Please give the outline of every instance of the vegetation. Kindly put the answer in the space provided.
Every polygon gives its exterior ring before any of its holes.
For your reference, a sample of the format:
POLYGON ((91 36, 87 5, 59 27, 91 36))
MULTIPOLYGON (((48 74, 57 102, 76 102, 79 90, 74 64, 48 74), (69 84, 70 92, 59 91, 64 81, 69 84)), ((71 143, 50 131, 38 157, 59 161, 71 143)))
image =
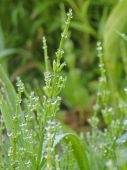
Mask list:
POLYGON ((52 170, 115 170, 125 170, 127 166, 127 158, 126 154, 127 148, 127 136, 126 132, 127 126, 126 106, 127 98, 127 90, 126 86, 127 80, 126 58, 127 54, 126 46, 127 38, 126 34, 127 32, 126 26, 127 26, 126 12, 127 0, 122 0, 121 2, 100 0, 82 0, 78 1, 68 0, 53 1, 45 0, 41 2, 32 0, 31 5, 26 1, 19 0, 15 3, 4 0, 0 2, 0 63, 0 125, 0 169, 5 169, 14 170, 18 169, 22 170, 31 169, 41 170, 45 169, 52 170), (57 47, 61 34, 61 38, 58 49, 55 54, 54 52, 57 47), (43 42, 44 58, 42 53, 41 40, 43 42), (66 19, 66 9, 71 8, 69 11, 66 19), (69 127, 64 124, 67 123, 69 127))

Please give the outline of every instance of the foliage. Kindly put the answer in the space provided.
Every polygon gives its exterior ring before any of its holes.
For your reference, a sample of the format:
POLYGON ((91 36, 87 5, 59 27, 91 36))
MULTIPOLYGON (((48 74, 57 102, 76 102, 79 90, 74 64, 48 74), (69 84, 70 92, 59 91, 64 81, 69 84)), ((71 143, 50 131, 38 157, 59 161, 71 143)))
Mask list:
POLYGON ((121 1, 123 2, 117 4, 110 15, 106 23, 104 35, 104 48, 105 52, 104 57, 105 55, 105 61, 108 75, 111 92, 113 94, 112 97, 113 104, 116 109, 116 104, 114 103, 117 103, 116 99, 115 99, 118 92, 118 85, 121 74, 123 68, 120 68, 120 66, 117 62, 120 57, 123 57, 118 53, 121 53, 120 46, 120 40, 121 38, 117 32, 125 32, 126 34, 127 28, 126 30, 127 22, 127 21, 125 17, 126 11, 125 6, 127 6, 127 1, 125 0, 121 1), (116 19, 117 17, 117 21, 116 19), (122 23, 121 21, 122 19, 122 23))
MULTIPOLYGON (((25 109, 25 117, 20 107, 22 99, 21 95, 24 90, 24 85, 18 76, 17 83, 18 89, 17 98, 14 89, 3 70, 1 66, 1 91, 0 95, 2 116, 1 117, 1 134, 3 137, 2 131, 3 127, 3 121, 4 121, 7 132, 10 142, 10 147, 5 151, 2 150, 1 159, 1 168, 18 169, 57 169, 61 168, 64 169, 64 165, 67 170, 69 168, 74 169, 75 165, 73 158, 71 146, 78 147, 78 137, 74 136, 74 134, 65 134, 59 138, 59 130, 60 126, 58 122, 55 117, 56 113, 59 108, 59 104, 61 99, 58 95, 65 86, 66 77, 62 77, 59 73, 62 69, 66 63, 61 63, 61 59, 63 54, 63 46, 64 40, 66 36, 70 21, 72 17, 72 10, 70 9, 68 14, 68 18, 65 23, 66 25, 62 34, 59 48, 56 54, 56 60, 53 61, 53 73, 49 69, 49 60, 47 54, 47 49, 46 40, 43 36, 44 51, 45 57, 45 63, 46 71, 44 74, 45 79, 45 83, 44 90, 46 95, 43 96, 43 105, 39 102, 39 98, 35 96, 33 91, 29 96, 25 104, 28 105, 25 109), (65 165, 61 163, 61 161, 66 162, 65 160, 57 154, 56 145, 58 145, 59 140, 66 138, 66 137, 71 139, 65 139, 66 142, 71 141, 67 148, 71 151, 68 153, 66 152, 65 156, 69 157, 70 162, 65 165), (14 112, 10 112, 10 107, 11 109, 14 112), (8 152, 8 156, 7 157, 6 152, 8 152), (59 158, 61 160, 59 163, 59 158), (53 161, 55 158, 55 162, 53 161)), ((87 168, 86 164, 82 165, 80 160, 78 161, 79 167, 87 168)), ((81 155, 81 151, 75 149, 76 154, 81 155)), ((2 137, 1 145, 5 146, 6 144, 3 143, 4 138, 2 137)), ((87 159, 83 153, 83 158, 87 159)), ((26 91, 24 92, 28 95, 26 91)))
MULTIPOLYGON (((0 163, 1 169, 51 169, 98 170, 109 170, 116 169, 125 170, 127 165, 126 161, 127 157, 126 153, 127 149, 127 136, 126 132, 127 126, 126 106, 127 98, 126 77, 127 73, 126 64, 126 43, 127 39, 126 34, 126 29, 127 21, 125 16, 127 1, 123 0, 121 2, 100 0, 98 1, 93 0, 79 1, 68 0, 64 1, 53 1, 45 0, 41 2, 32 0, 31 8, 27 1, 19 1, 14 5, 13 1, 0 1, 2 5, 12 4, 8 8, 10 11, 11 20, 5 23, 1 22, 0 33, 0 61, 4 67, 0 66, 0 107, 2 115, 0 117, 0 134, 2 137, 0 140, 0 163), (62 110, 57 111, 60 107, 61 97, 58 97, 62 90, 63 103, 61 107, 65 106, 69 109, 77 109, 84 116, 84 106, 91 104, 92 94, 98 89, 96 99, 91 116, 87 121, 91 129, 85 133, 81 132, 79 135, 62 124, 56 117, 56 113, 62 114, 62 110), (29 83, 30 76, 21 74, 32 68, 36 68, 36 72, 31 71, 32 77, 40 78, 45 69, 44 80, 39 81, 35 80, 30 84, 26 84, 25 88, 20 78, 17 79, 18 92, 16 93, 12 84, 8 78, 9 74, 13 82, 17 75, 21 75, 22 78, 29 83), (66 8, 69 6, 73 7, 74 17, 70 25, 72 32, 67 32, 72 14, 70 9, 67 22, 63 23, 66 17, 66 8), (41 58, 40 45, 41 37, 45 34, 49 43, 49 51, 47 51, 47 46, 45 37, 43 37, 44 59, 45 65, 41 58), (60 29, 62 30, 60 45, 56 53, 56 59, 47 57, 52 54, 57 45, 59 37, 60 29), (98 41, 97 45, 98 59, 96 57, 95 44, 98 39, 103 42, 98 41), (99 82, 94 81, 100 74, 99 82), (40 86, 40 82, 43 84, 43 93, 40 86), (67 64, 67 68, 63 69, 65 65, 65 60, 67 64), (17 68, 12 67, 17 62, 17 68), (35 92, 28 93, 33 88, 35 92), (98 69, 96 65, 99 59, 98 69), (50 13, 55 13, 52 17, 50 13), (5 27, 9 27, 7 32, 5 27), (40 95, 37 98, 36 94, 40 95)), ((0 13, 3 14, 8 11, 0 6, 0 13)))
MULTIPOLYGON (((12 82, 15 82, 17 76, 21 77, 25 83, 34 83, 33 79, 37 79, 39 85, 44 84, 42 78, 44 70, 44 60, 42 56, 41 41, 42 35, 47 37, 49 52, 48 56, 52 56, 51 61, 55 57, 54 53, 54 49, 56 49, 59 41, 59 37, 65 18, 67 10, 70 6, 73 10, 74 15, 73 20, 70 25, 71 29, 71 33, 68 33, 68 41, 66 41, 64 49, 65 50, 66 62, 68 57, 69 63, 73 62, 73 68, 67 63, 68 68, 69 66, 69 74, 68 69, 63 73, 70 77, 69 78, 66 85, 67 90, 62 92, 65 100, 63 100, 63 105, 69 109, 75 108, 83 115, 85 111, 85 107, 91 105, 91 98, 90 94, 96 91, 96 79, 98 75, 98 71, 93 63, 96 63, 96 53, 95 49, 97 40, 102 38, 105 23, 109 13, 113 5, 109 1, 101 0, 98 1, 94 0, 88 0, 86 1, 82 0, 78 1, 68 0, 53 0, 55 1, 45 0, 41 1, 37 0, 32 0, 30 4, 26 1, 18 0, 16 3, 12 0, 8 1, 0 0, 0 19, 1 23, 0 40, 2 45, 2 49, 0 52, 0 61, 3 65, 4 69, 9 76, 12 82), (74 89, 70 90, 69 84, 74 83, 74 89), (74 75, 78 78, 74 81, 74 75), (77 98, 77 94, 79 94, 79 101, 77 98), (71 41, 70 43, 72 47, 67 43, 71 41), (83 81, 76 81, 80 79, 83 81), (53 14, 51 17, 51 13, 53 14)), ((42 93, 40 90, 39 95, 42 93)), ((35 91, 37 89, 31 89, 35 91)))

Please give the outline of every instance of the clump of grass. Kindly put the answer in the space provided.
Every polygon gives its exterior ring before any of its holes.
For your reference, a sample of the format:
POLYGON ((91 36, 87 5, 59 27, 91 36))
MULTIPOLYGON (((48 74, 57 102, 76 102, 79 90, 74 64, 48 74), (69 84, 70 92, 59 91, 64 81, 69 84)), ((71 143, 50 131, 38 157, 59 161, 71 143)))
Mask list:
POLYGON ((42 169, 46 169, 50 170, 57 169, 57 170, 66 167, 66 169, 74 169, 75 165, 73 158, 71 142, 67 147, 64 152, 64 157, 61 153, 64 151, 59 151, 56 146, 61 139, 57 140, 57 135, 61 133, 60 123, 55 118, 56 114, 59 109, 59 105, 62 98, 58 96, 65 85, 67 78, 60 75, 60 73, 64 66, 66 65, 65 62, 61 63, 61 59, 64 53, 63 48, 64 41, 66 38, 68 29, 72 15, 72 10, 70 9, 67 15, 67 19, 63 33, 61 35, 61 39, 59 47, 56 53, 56 58, 53 62, 53 68, 50 72, 49 65, 49 60, 47 50, 47 46, 45 37, 43 37, 43 45, 45 60, 45 68, 46 70, 44 74, 45 86, 43 87, 45 94, 43 97, 43 103, 40 103, 39 97, 34 95, 34 91, 28 94, 23 83, 19 77, 17 79, 17 84, 18 90, 17 94, 12 94, 16 97, 13 99, 16 106, 12 107, 12 102, 8 93, 10 89, 11 92, 12 87, 7 90, 6 88, 8 80, 6 76, 6 80, 1 80, 1 91, 0 95, 2 116, 1 117, 1 130, 0 132, 2 137, 1 146, 5 146, 4 142, 3 133, 3 118, 7 129, 7 133, 10 143, 6 142, 7 147, 6 152, 2 152, 0 166, 4 169, 35 169, 37 170, 42 169), (27 98, 25 102, 24 110, 21 109, 22 99, 22 95, 23 91, 27 98), (8 103, 14 112, 11 115, 9 108, 8 103), (69 160, 65 159, 69 156, 69 160), (63 164, 66 162, 66 165, 63 164))

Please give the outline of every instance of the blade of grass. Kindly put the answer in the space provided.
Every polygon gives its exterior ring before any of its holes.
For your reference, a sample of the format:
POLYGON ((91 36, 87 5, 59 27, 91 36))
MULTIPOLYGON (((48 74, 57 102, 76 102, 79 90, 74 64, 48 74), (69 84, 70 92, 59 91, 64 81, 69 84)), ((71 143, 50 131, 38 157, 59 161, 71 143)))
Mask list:
POLYGON ((30 55, 29 52, 28 52, 25 50, 17 48, 6 48, 7 49, 3 49, 1 52, 0 50, 0 61, 4 60, 6 58, 10 55, 15 54, 23 54, 23 56, 29 56, 30 55))
POLYGON ((6 127, 8 132, 12 130, 13 126, 13 123, 12 118, 9 112, 7 104, 3 98, 2 94, 1 93, 0 91, 0 107, 5 123, 6 127))
MULTIPOLYGON (((14 116, 16 108, 16 93, 13 86, 10 81, 3 69, 1 65, 0 66, 0 80, 4 85, 6 90, 7 96, 6 96, 8 100, 6 101, 9 108, 9 115, 10 113, 12 117, 14 116)), ((20 107, 20 116, 21 114, 20 118, 20 122, 23 122, 24 121, 24 117, 22 112, 20 107)))
POLYGON ((117 114, 117 104, 116 100, 117 90, 117 77, 116 73, 117 67, 116 62, 118 54, 120 36, 114 31, 114 29, 122 33, 127 25, 127 18, 125 17, 127 13, 126 9, 127 5, 127 1, 126 0, 122 0, 124 1, 119 2, 114 8, 109 17, 105 26, 104 37, 104 45, 103 43, 104 48, 104 52, 105 62, 107 70, 109 81, 109 83, 111 91, 112 100, 114 107, 114 108, 117 114))
POLYGON ((94 30, 91 26, 87 24, 87 25, 79 22, 77 21, 73 21, 72 23, 71 21, 70 27, 75 29, 79 31, 81 31, 85 33, 88 33, 94 36, 96 36, 96 34, 94 30))
POLYGON ((40 139, 38 151, 37 158, 37 162, 36 163, 38 169, 41 159, 42 153, 43 144, 44 136, 44 132, 41 133, 41 138, 40 139))
POLYGON ((70 143, 71 141, 72 147, 74 150, 74 154, 79 166, 81 170, 88 170, 90 169, 89 166, 87 157, 85 144, 83 142, 78 136, 72 133, 67 133, 65 134, 57 135, 55 140, 54 142, 54 146, 55 148, 57 144, 63 140, 68 146, 69 141, 70 143))

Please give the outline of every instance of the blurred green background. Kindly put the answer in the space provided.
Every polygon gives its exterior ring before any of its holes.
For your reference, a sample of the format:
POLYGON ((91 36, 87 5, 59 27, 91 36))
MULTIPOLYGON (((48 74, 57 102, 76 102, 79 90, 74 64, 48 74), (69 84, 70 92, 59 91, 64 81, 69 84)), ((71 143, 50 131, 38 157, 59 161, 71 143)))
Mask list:
POLYGON ((73 17, 65 44, 64 45, 64 60, 66 61, 67 65, 62 74, 67 76, 68 78, 66 86, 61 95, 63 99, 61 106, 62 112, 59 117, 61 120, 63 115, 65 123, 76 129, 87 124, 87 119, 92 113, 92 106, 94 105, 96 97, 95 95, 98 88, 98 82, 99 72, 96 45, 97 41, 101 41, 103 45, 104 57, 110 89, 112 94, 111 104, 115 107, 117 102, 116 96, 122 96, 123 89, 126 85, 126 75, 127 71, 126 66, 126 56, 127 50, 126 45, 126 36, 122 36, 122 33, 127 33, 127 20, 126 16, 127 2, 126 0, 121 1, 115 0, 33 0, 29 1, 21 0, 13 1, 15 0, 0 0, 0 62, 3 66, 11 81, 15 86, 15 80, 17 76, 20 76, 22 80, 26 85, 28 90, 33 90, 41 97, 43 93, 42 87, 44 83, 43 78, 43 74, 45 69, 44 64, 44 58, 42 46, 42 37, 46 36, 48 47, 48 54, 52 62, 53 58, 54 59, 59 43, 66 18, 66 13, 70 7, 73 11, 73 17))

